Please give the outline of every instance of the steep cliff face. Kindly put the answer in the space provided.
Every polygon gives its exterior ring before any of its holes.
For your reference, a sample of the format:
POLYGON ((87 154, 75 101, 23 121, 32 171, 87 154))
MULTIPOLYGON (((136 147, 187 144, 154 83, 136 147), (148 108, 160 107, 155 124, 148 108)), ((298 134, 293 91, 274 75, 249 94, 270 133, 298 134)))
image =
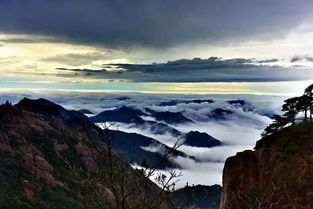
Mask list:
POLYGON ((256 208, 265 209, 269 208, 276 209, 312 208, 313 202, 313 124, 306 123, 302 123, 294 127, 290 127, 275 134, 264 138, 257 142, 256 146, 254 151, 248 150, 238 153, 235 156, 228 158, 225 164, 223 175, 223 186, 220 209, 243 209, 256 208))

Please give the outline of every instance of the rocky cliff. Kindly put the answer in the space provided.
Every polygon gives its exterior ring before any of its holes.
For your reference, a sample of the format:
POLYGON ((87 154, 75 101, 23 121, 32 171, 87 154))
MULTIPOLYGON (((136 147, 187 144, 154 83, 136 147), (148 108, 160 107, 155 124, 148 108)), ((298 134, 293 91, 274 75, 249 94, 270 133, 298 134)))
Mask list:
POLYGON ((313 204, 313 124, 303 122, 303 123, 282 130, 270 136, 265 137, 256 143, 255 151, 248 150, 238 153, 235 156, 228 158, 225 164, 223 175, 223 186, 220 209, 258 209, 285 209, 291 209, 312 208, 313 204))

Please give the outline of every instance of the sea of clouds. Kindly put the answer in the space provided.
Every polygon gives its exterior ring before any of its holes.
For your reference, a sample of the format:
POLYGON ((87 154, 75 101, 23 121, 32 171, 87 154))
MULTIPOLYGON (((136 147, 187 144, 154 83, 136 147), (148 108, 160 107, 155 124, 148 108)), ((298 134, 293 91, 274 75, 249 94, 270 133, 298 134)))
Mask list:
MULTIPOLYGON (((14 104, 24 97, 35 98, 43 97, 59 104, 68 109, 87 109, 94 113, 94 115, 106 110, 110 110, 125 106, 143 110, 147 108, 158 111, 182 112, 184 116, 190 118, 193 122, 189 123, 167 124, 183 133, 194 131, 204 132, 221 141, 223 145, 211 148, 194 147, 183 145, 178 149, 190 156, 194 156, 197 160, 182 157, 172 158, 171 160, 178 164, 183 175, 177 185, 179 187, 185 186, 188 181, 188 185, 195 184, 202 184, 209 185, 222 183, 222 174, 224 162, 228 157, 246 149, 253 149, 256 141, 260 139, 260 135, 265 127, 271 122, 270 116, 280 112, 280 107, 285 97, 271 96, 243 95, 174 95, 152 94, 126 93, 100 93, 56 92, 45 94, 36 93, 32 92, 27 94, 9 93, 2 92, 0 96, 0 103, 9 100, 14 104), (221 119, 209 117, 210 113, 217 108, 220 108, 234 112, 221 119), (209 99, 215 101, 212 103, 203 103, 185 102, 196 99, 209 99), (226 101, 242 99, 246 102, 243 106, 230 104, 226 101)), ((173 136, 169 132, 161 135, 153 133, 148 125, 143 126, 139 126, 135 124, 116 123, 111 128, 127 132, 140 134, 151 137, 171 147, 178 140, 177 136, 173 136)), ((155 152, 159 149, 152 144, 151 147, 144 147, 144 149, 155 152)), ((150 116, 141 116, 145 121, 156 121, 156 119, 150 116)), ((166 170, 159 170, 157 171, 166 174, 166 170)))

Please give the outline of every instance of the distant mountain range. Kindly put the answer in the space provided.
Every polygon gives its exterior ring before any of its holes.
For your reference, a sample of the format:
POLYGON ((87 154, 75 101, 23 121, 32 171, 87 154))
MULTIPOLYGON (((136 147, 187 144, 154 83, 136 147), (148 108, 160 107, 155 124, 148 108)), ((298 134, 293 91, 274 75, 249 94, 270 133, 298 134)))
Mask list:
POLYGON ((148 115, 143 112, 143 111, 127 107, 122 107, 117 109, 111 110, 107 110, 102 112, 95 116, 90 118, 91 121, 94 122, 110 122, 108 121, 114 122, 133 123, 140 124, 144 123, 144 120, 139 116, 143 116, 148 115))
MULTIPOLYGON (((0 172, 1 176, 0 185, 0 208, 52 209, 56 208, 60 209, 77 208, 81 209, 92 208, 94 203, 101 204, 114 204, 115 195, 112 189, 112 181, 119 185, 123 173, 116 173, 120 177, 111 179, 108 173, 109 160, 107 139, 108 135, 113 136, 112 144, 115 151, 112 157, 115 168, 123 168, 129 181, 137 181, 144 176, 126 164, 125 161, 147 167, 158 162, 162 162, 159 168, 173 168, 178 166, 168 159, 161 160, 164 153, 170 152, 170 158, 181 157, 196 160, 182 152, 173 149, 152 138, 133 133, 129 133, 113 130, 102 130, 80 111, 68 110, 50 101, 43 99, 33 100, 25 98, 14 106, 10 104, 0 105, 0 172), (136 155, 140 158, 135 159, 136 155)), ((193 205, 202 205, 206 198, 211 203, 199 208, 206 209, 213 209, 219 202, 220 187, 187 187, 176 192, 167 194, 177 202, 182 195, 188 202, 186 209, 193 205), (209 195, 197 198, 200 193, 209 195)), ((187 134, 186 141, 191 146, 218 146, 217 140, 206 134, 196 132, 187 134), (192 137, 200 137, 194 143, 192 137), (205 142, 199 143, 200 138, 205 142), (213 144, 208 143, 210 140, 213 144)), ((143 194, 148 191, 148 198, 160 198, 156 195, 161 190, 146 178, 144 182, 144 190, 140 189, 130 196, 129 204, 136 200, 136 195, 143 194)), ((160 127, 167 127, 163 123, 160 127)))
POLYGON ((178 104, 183 103, 187 104, 194 103, 198 104, 205 103, 214 103, 214 100, 209 99, 205 100, 201 100, 197 99, 199 100, 173 100, 164 102, 160 102, 160 103, 156 105, 161 106, 176 106, 178 104))
MULTIPOLYGON (((84 115, 82 111, 68 110, 50 101, 43 99, 32 100, 25 98, 15 105, 17 108, 33 112, 44 116, 46 120, 50 122, 60 129, 75 130, 80 130, 77 132, 69 133, 75 136, 80 134, 80 137, 88 137, 94 139, 94 142, 100 146, 104 143, 98 140, 103 134, 98 131, 90 121, 94 123, 103 122, 119 122, 133 124, 136 126, 149 128, 153 133, 161 135, 167 133, 171 134, 179 139, 180 137, 186 146, 204 147, 208 148, 221 145, 219 141, 213 137, 205 133, 196 132, 182 133, 163 122, 149 121, 142 120, 141 116, 149 116, 154 117, 162 121, 171 122, 183 123, 192 121, 187 118, 181 112, 177 113, 167 112, 158 112, 148 109, 144 111, 127 107, 122 107, 117 109, 104 111, 95 116, 88 118, 85 114, 89 114, 89 110, 84 110, 84 115)), ((194 157, 173 149, 155 139, 135 133, 130 133, 114 130, 108 130, 103 130, 105 135, 109 135, 113 138, 112 142, 113 147, 117 152, 125 161, 142 166, 144 161, 149 165, 154 165, 162 160, 159 166, 160 169, 169 168, 179 168, 180 166, 173 162, 170 158, 183 157, 188 158, 198 161, 194 157), (163 159, 164 153, 172 153, 165 159, 163 159)))
POLYGON ((105 133, 113 138, 112 143, 114 148, 121 157, 125 160, 130 163, 135 163, 140 166, 148 166, 154 167, 158 164, 158 169, 173 168, 179 168, 180 166, 176 164, 169 159, 164 157, 165 153, 170 153, 169 158, 181 157, 194 159, 194 157, 186 155, 185 153, 176 150, 163 144, 155 139, 151 138, 135 133, 127 133, 119 131, 113 130, 104 130, 105 133))
POLYGON ((93 122, 106 122, 110 121, 115 122, 132 123, 141 124, 145 122, 140 116, 150 116, 154 118, 158 121, 167 123, 171 124, 184 123, 191 122, 193 121, 185 116, 184 116, 182 112, 171 112, 167 111, 163 112, 159 112, 152 110, 148 108, 145 108, 145 111, 124 106, 120 108, 112 110, 107 110, 102 112, 95 116, 89 119, 93 122))

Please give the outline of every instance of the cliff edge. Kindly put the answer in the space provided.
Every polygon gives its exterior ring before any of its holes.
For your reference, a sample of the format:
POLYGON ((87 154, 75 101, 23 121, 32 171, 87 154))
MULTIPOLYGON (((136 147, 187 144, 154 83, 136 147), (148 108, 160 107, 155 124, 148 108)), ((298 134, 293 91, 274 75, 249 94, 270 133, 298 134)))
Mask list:
POLYGON ((274 209, 291 209, 312 208, 313 204, 313 124, 309 122, 302 122, 302 123, 286 128, 271 135, 265 137, 258 141, 254 150, 248 150, 238 153, 234 156, 227 159, 223 173, 223 186, 220 209, 247 209, 251 208, 274 209))

